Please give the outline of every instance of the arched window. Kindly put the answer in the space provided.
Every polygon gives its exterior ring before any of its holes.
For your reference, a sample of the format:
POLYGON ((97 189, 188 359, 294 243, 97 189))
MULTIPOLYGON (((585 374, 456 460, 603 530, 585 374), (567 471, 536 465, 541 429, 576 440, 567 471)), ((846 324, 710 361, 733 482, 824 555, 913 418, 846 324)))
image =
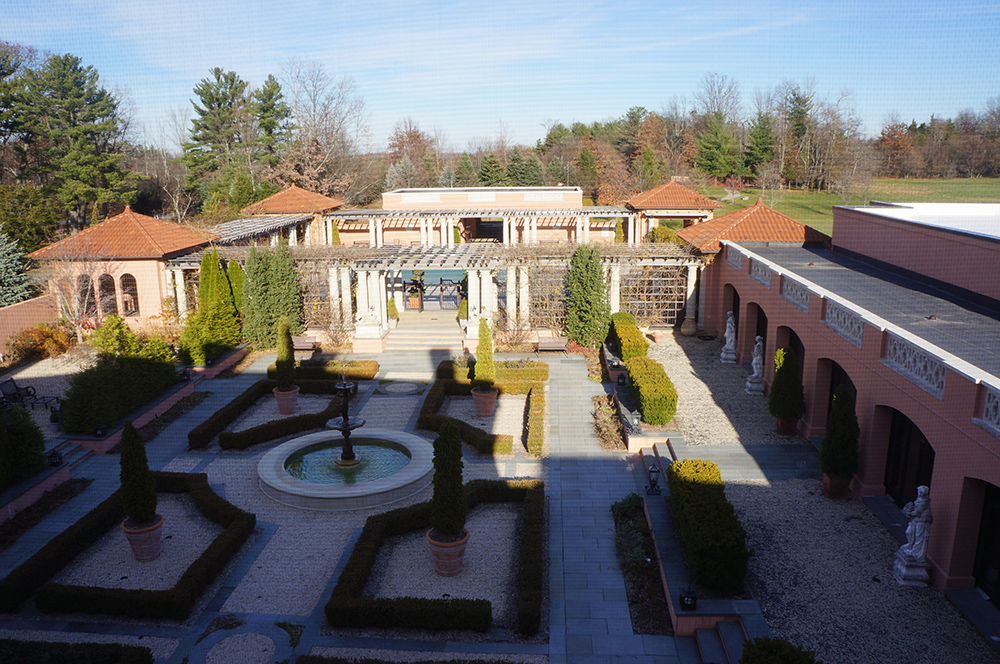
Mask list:
POLYGON ((118 315, 118 310, 115 283, 114 278, 107 274, 101 274, 98 278, 98 291, 99 295, 100 311, 103 316, 114 315, 118 315))
POLYGON ((93 281, 89 275, 79 275, 76 281, 76 313, 81 318, 97 316, 97 308, 96 299, 93 286, 93 281))
POLYGON ((120 281, 122 294, 123 312, 125 316, 139 316, 139 303, 136 278, 132 275, 127 273, 121 276, 120 281))

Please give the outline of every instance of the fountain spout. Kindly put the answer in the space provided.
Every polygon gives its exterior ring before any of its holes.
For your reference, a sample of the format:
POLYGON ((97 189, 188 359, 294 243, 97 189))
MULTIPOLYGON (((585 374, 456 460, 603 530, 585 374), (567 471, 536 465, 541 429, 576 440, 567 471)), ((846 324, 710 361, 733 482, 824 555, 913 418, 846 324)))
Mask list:
POLYGON ((362 427, 366 422, 364 418, 356 417, 352 419, 349 416, 349 407, 350 401, 356 392, 356 384, 349 382, 343 381, 336 384, 335 388, 341 399, 341 416, 330 421, 327 425, 331 429, 340 431, 343 437, 343 443, 341 456, 336 463, 341 466, 352 466, 361 462, 354 452, 350 437, 352 430, 362 427))

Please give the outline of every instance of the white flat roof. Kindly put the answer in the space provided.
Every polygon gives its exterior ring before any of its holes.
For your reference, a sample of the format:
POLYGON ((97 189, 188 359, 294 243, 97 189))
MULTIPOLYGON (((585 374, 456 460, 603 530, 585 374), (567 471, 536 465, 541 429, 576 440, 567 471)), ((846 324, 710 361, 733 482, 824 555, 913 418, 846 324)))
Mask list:
POLYGON ((569 186, 563 187, 476 187, 454 188, 417 188, 401 189, 385 192, 387 194, 420 193, 462 193, 487 191, 492 192, 517 192, 540 191, 558 191, 563 192, 567 191, 578 192, 583 190, 579 187, 569 186))
POLYGON ((1000 203, 944 203, 900 202, 884 203, 873 200, 873 205, 849 208, 874 215, 945 230, 979 236, 1000 241, 1000 203))

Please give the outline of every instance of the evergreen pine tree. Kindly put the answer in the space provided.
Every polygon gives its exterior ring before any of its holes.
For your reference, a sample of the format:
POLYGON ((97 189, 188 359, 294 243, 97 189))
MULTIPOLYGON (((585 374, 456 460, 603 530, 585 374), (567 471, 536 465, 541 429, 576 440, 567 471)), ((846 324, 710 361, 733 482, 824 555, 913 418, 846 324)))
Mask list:
POLYGON ((270 308, 273 321, 277 321, 282 315, 288 318, 292 334, 300 334, 303 328, 301 314, 302 303, 301 292, 297 271, 294 262, 291 257, 287 243, 281 241, 272 256, 269 267, 270 273, 270 289, 269 294, 272 300, 270 308))
POLYGON ((243 336, 246 340, 258 348, 272 347, 274 342, 273 332, 274 324, 267 311, 270 273, 269 265, 271 256, 269 251, 258 252, 255 246, 251 246, 245 266, 245 280, 243 292, 244 316, 243 336))
POLYGON ((35 289, 27 274, 28 260, 19 247, 17 241, 0 231, 0 307, 7 306, 34 297, 35 289))
POLYGON ((515 148, 511 155, 506 168, 506 173, 510 183, 514 186, 527 186, 522 184, 525 177, 525 161, 519 148, 515 148))
POLYGON ((292 390, 295 382, 295 361, 288 316, 283 316, 279 318, 277 333, 277 352, 275 376, 277 390, 284 392, 292 390))
POLYGON ((758 175, 758 166, 773 159, 773 148, 776 140, 772 130, 771 117, 764 113, 758 113, 750 127, 748 144, 744 153, 744 163, 749 172, 758 175))
POLYGON ((246 278, 244 271, 237 260, 230 260, 227 266, 226 273, 230 286, 233 298, 233 302, 241 318, 244 314, 243 297, 243 291, 246 278))
POLYGON ((567 332, 570 340, 585 346, 594 347, 605 340, 610 322, 610 307, 606 282, 599 250, 595 245, 581 245, 574 253, 567 276, 568 295, 567 300, 567 332))
POLYGON ((695 163, 699 169, 719 180, 723 180, 731 175, 738 174, 742 169, 742 160, 738 152, 737 144, 731 128, 720 113, 715 113, 709 117, 708 126, 697 138, 699 154, 695 163))
POLYGON ((486 187, 495 187, 510 186, 511 182, 506 171, 499 161, 493 153, 487 153, 483 158, 478 175, 479 185, 486 187))
POLYGON ((855 409, 854 398, 842 383, 835 389, 823 439, 821 445, 819 459, 822 472, 830 476, 850 479, 859 469, 859 450, 858 443, 860 431, 855 409))
POLYGON ((216 291, 216 285, 220 277, 221 268, 216 250, 213 248, 203 253, 199 273, 198 298, 198 309, 203 310, 207 309, 216 291))
POLYGON ((479 186, 479 182, 478 175, 471 159, 467 152, 463 152, 459 159, 455 172, 455 187, 474 187, 479 186))
POLYGON ((140 435, 129 420, 122 431, 121 444, 120 473, 121 487, 120 492, 122 505, 126 515, 134 524, 138 524, 152 522, 156 515, 157 499, 155 478, 149 468, 144 444, 140 435))
POLYGON ((331 225, 331 245, 337 246, 342 244, 340 236, 338 227, 336 221, 334 220, 331 225))
POLYGON ((457 537, 463 534, 465 526, 468 508, 462 478, 463 465, 460 433, 457 426, 449 419, 442 425, 439 437, 433 443, 434 450, 433 463, 434 467, 433 488, 430 511, 431 526, 436 533, 448 537, 457 537))

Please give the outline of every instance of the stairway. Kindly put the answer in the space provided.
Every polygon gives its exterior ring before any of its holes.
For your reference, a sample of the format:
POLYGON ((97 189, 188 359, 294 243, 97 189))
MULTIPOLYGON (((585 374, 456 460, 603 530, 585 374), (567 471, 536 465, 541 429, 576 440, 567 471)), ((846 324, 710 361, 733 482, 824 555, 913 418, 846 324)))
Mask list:
POLYGON ((465 334, 458 325, 454 310, 421 311, 401 311, 398 326, 391 330, 386 338, 385 352, 427 351, 436 351, 436 354, 463 355, 463 341, 465 334))

